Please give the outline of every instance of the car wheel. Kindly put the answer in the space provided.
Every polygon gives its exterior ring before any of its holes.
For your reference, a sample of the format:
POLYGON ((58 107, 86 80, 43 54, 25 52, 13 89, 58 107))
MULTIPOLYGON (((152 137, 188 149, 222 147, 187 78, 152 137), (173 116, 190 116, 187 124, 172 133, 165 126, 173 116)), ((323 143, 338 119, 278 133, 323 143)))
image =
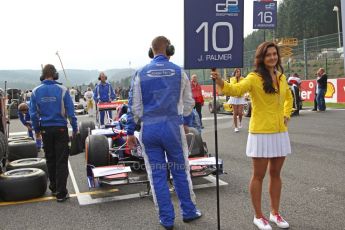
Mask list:
POLYGON ((45 194, 47 187, 47 177, 44 171, 40 169, 32 168, 24 168, 22 169, 17 169, 8 171, 0 175, 0 198, 5 201, 17 201, 31 199, 43 196, 45 194))
POLYGON ((85 145, 85 153, 87 164, 92 165, 96 167, 105 166, 109 165, 110 158, 108 141, 106 137, 102 135, 90 135, 86 138, 85 145))
POLYGON ((79 127, 80 137, 81 135, 82 145, 84 149, 85 147, 85 141, 87 137, 89 134, 89 128, 90 130, 90 131, 95 129, 95 123, 92 121, 84 121, 80 123, 79 127))
POLYGON ((36 142, 32 140, 21 140, 17 141, 13 141, 8 144, 8 149, 9 151, 8 156, 8 160, 11 161, 17 160, 25 158, 35 158, 38 156, 37 145, 36 147, 36 142))
POLYGON ((12 170, 22 168, 37 168, 43 170, 48 176, 48 169, 46 163, 46 159, 42 158, 27 158, 23 159, 17 160, 10 162, 7 166, 7 170, 12 170))

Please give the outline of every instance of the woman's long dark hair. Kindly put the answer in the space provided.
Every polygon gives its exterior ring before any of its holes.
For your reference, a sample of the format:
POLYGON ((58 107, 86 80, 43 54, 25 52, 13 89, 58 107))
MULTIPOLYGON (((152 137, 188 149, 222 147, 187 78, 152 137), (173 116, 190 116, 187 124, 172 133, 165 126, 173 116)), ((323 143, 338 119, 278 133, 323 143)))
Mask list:
POLYGON ((268 48, 273 47, 275 47, 277 51, 278 59, 275 69, 279 71, 281 74, 279 77, 283 74, 284 70, 281 64, 281 58, 278 46, 275 43, 271 42, 263 42, 257 47, 255 55, 255 72, 259 73, 259 74, 263 79, 263 88, 266 93, 274 94, 276 91, 273 85, 272 77, 271 77, 269 72, 266 68, 264 63, 264 59, 266 55, 268 48))

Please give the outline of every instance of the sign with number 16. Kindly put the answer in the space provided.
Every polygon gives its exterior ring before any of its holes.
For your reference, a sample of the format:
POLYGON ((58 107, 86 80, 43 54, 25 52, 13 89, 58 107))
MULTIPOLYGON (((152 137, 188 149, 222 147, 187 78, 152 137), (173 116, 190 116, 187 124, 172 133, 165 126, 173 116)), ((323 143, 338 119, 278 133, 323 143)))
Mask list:
POLYGON ((272 0, 273 1, 264 1, 258 2, 260 1, 254 1, 254 8, 253 13, 254 11, 253 20, 253 29, 273 29, 276 27, 277 9, 277 2, 272 0))

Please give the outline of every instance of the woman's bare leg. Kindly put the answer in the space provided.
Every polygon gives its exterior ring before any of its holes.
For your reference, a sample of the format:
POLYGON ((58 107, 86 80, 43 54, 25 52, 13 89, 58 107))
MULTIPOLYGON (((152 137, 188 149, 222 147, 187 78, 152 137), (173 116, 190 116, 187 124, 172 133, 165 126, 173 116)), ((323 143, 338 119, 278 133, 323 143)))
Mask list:
POLYGON ((275 215, 279 213, 280 197, 281 195, 282 183, 280 175, 282 167, 284 163, 285 157, 279 157, 275 158, 271 158, 269 161, 269 171, 270 177, 269 186, 269 190, 271 202, 271 213, 275 215))
POLYGON ((256 218, 262 218, 263 216, 261 208, 262 185, 264 179, 268 164, 269 159, 265 158, 252 158, 253 166, 253 174, 251 179, 249 188, 250 188, 251 199, 255 213, 256 218))

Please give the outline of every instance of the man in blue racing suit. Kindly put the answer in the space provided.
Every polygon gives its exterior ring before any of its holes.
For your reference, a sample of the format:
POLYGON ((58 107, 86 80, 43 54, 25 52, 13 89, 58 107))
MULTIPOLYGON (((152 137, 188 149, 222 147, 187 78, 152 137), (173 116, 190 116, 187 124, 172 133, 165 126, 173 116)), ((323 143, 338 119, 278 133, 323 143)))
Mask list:
POLYGON ((68 168, 69 146, 68 147, 69 137, 67 123, 68 118, 73 129, 73 136, 77 133, 78 129, 77 124, 77 119, 74 112, 74 106, 72 100, 66 87, 57 82, 58 78, 58 74, 54 66, 48 63, 43 69, 41 79, 43 80, 41 84, 33 90, 30 103, 30 109, 29 111, 32 122, 32 127, 36 133, 42 133, 45 155, 47 164, 50 183, 49 188, 51 191, 53 196, 56 196, 58 202, 65 202, 69 197, 67 188, 68 168))
POLYGON ((149 56, 154 59, 151 62, 136 73, 132 80, 129 97, 127 139, 129 148, 134 148, 136 144, 136 138, 133 136, 136 123, 139 119, 142 121, 141 125, 140 144, 142 144, 143 154, 147 172, 150 182, 155 205, 158 211, 160 223, 166 229, 173 229, 175 215, 167 181, 167 168, 171 171, 176 192, 180 202, 180 206, 182 217, 184 222, 188 222, 201 217, 200 211, 196 208, 195 201, 195 196, 192 187, 188 158, 188 149, 183 125, 188 123, 184 117, 189 117, 195 104, 192 96, 190 83, 186 74, 179 67, 168 60, 174 53, 174 48, 168 39, 162 36, 158 36, 152 42, 152 48, 150 48, 149 56))
MULTIPOLYGON (((109 102, 115 99, 116 97, 115 93, 111 85, 112 84, 106 83, 107 77, 104 73, 105 72, 101 72, 98 79, 100 82, 101 83, 97 84, 94 90, 94 99, 96 103, 101 102, 109 102)), ((103 125, 104 125, 104 123, 105 111, 101 111, 100 114, 100 124, 103 125)), ((112 118, 111 113, 112 112, 108 111, 110 118, 112 118)))

